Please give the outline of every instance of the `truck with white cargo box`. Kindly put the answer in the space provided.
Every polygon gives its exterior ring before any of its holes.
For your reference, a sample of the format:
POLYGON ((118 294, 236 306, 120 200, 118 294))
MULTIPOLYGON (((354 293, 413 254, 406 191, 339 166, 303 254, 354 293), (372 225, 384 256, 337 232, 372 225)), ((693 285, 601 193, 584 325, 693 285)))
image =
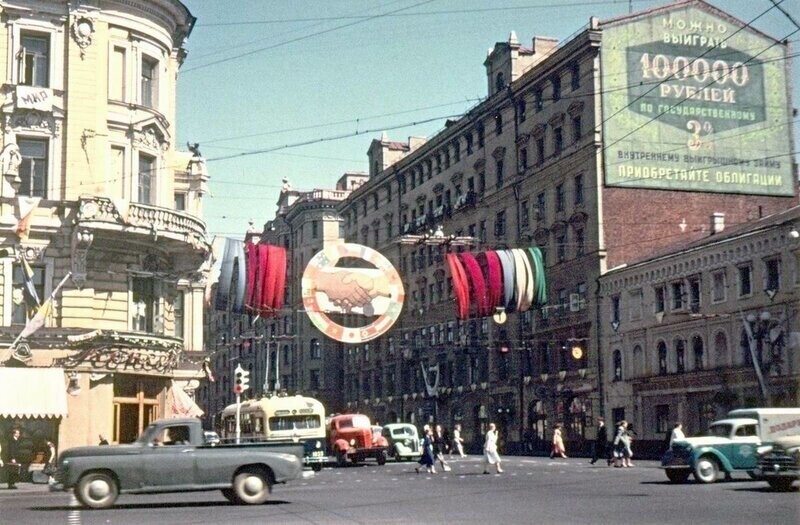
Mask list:
POLYGON ((674 483, 684 483, 691 473, 699 483, 713 483, 723 473, 727 479, 733 472, 742 471, 756 478, 757 451, 760 447, 770 445, 779 437, 800 434, 800 408, 754 408, 730 410, 726 418, 712 423, 705 436, 691 437, 675 442, 662 458, 662 465, 669 480, 674 483))

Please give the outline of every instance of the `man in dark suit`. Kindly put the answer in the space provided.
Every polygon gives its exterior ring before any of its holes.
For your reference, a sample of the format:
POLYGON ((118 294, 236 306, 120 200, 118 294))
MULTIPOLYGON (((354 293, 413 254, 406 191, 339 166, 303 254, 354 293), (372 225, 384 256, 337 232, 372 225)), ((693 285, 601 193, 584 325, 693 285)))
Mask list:
POLYGON ((20 429, 13 429, 11 438, 8 443, 6 449, 7 449, 6 453, 7 459, 6 463, 7 475, 8 489, 17 489, 16 483, 19 478, 21 466, 20 454, 22 454, 20 438, 20 429))
POLYGON ((605 425, 603 417, 597 417, 597 431, 593 454, 590 464, 595 464, 599 458, 604 458, 608 460, 607 453, 608 443, 607 429, 605 425))

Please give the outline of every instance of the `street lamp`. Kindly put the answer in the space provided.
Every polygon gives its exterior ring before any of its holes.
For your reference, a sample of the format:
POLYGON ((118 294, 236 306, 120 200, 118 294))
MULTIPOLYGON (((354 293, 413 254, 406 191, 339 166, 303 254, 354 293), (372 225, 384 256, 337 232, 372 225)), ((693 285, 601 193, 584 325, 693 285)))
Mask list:
POLYGON ((763 399, 768 407, 771 403, 771 396, 764 375, 765 370, 769 375, 781 375, 783 336, 783 332, 780 321, 775 321, 767 309, 757 313, 751 311, 746 316, 742 315, 744 328, 748 339, 748 349, 756 374, 763 399), (768 350, 766 357, 764 351, 768 350))

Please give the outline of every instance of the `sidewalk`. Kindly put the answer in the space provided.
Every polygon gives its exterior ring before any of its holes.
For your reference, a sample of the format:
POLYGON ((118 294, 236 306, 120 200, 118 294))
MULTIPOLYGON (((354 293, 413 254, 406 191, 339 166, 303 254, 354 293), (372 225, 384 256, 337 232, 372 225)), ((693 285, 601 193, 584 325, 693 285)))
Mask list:
POLYGON ((15 490, 8 489, 6 484, 0 485, 0 497, 8 496, 14 494, 45 493, 49 492, 49 485, 45 483, 17 482, 15 490))

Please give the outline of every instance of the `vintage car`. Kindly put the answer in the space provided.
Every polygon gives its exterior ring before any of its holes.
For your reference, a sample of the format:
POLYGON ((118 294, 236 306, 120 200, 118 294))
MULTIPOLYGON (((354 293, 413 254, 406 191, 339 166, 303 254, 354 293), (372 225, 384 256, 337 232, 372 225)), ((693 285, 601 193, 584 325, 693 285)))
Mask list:
POLYGON ((368 416, 361 414, 344 414, 330 417, 328 421, 328 429, 329 449, 335 454, 337 465, 342 466, 346 465, 348 459, 355 464, 360 462, 367 458, 374 458, 380 466, 386 463, 388 445, 386 439, 381 435, 374 432, 368 416))
POLYGON ((422 451, 417 428, 413 425, 405 423, 391 423, 383 426, 383 434, 386 438, 388 443, 388 454, 397 461, 407 460, 411 459, 415 460, 421 457, 422 451))
POLYGON ((800 479, 800 434, 776 439, 772 446, 760 447, 755 473, 759 478, 765 480, 773 490, 786 491, 791 489, 793 482, 800 479))
POLYGON ((310 471, 303 472, 303 445, 246 444, 240 445, 213 445, 207 442, 199 419, 171 419, 156 421, 147 427, 137 441, 128 445, 80 447, 66 450, 59 455, 53 490, 74 489, 75 496, 82 505, 92 508, 106 508, 112 506, 120 493, 155 493, 218 490, 231 502, 242 504, 259 504, 268 500, 273 485, 314 474, 310 471))
POLYGON ((698 437, 690 437, 675 442, 662 458, 662 465, 669 480, 674 483, 684 483, 692 473, 699 483, 714 483, 721 473, 728 477, 735 472, 745 472, 755 479, 757 451, 760 447, 770 445, 779 437, 795 433, 800 425, 800 408, 754 408, 729 411, 727 418, 712 423, 706 435, 698 437))

